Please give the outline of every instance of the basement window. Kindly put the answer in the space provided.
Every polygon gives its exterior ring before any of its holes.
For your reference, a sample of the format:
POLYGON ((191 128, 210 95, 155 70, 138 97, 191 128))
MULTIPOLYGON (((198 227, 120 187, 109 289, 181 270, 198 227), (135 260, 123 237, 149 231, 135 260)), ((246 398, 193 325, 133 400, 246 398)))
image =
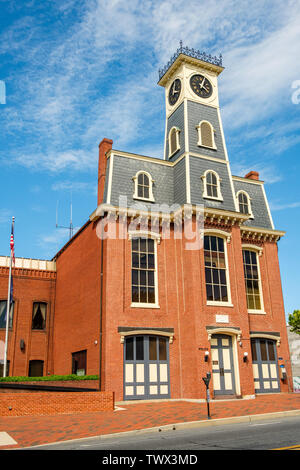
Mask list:
POLYGON ((28 376, 31 377, 42 377, 43 375, 43 373, 44 361, 40 360, 33 360, 29 361, 29 371, 28 376))

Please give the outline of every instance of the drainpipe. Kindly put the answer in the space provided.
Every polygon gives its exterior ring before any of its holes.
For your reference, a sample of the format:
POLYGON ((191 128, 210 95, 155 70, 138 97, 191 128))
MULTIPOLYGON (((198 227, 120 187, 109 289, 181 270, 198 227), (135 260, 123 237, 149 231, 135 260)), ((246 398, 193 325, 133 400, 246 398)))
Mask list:
POLYGON ((101 266, 100 277, 100 328, 99 347, 99 391, 101 391, 102 365, 102 327, 103 305, 103 244, 103 226, 102 224, 101 231, 101 258, 100 262, 101 266))

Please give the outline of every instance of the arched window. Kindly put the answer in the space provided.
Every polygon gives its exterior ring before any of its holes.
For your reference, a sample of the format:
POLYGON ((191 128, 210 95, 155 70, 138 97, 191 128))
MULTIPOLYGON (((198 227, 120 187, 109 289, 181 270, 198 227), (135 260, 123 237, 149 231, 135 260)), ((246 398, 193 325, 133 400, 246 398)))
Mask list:
POLYGON ((222 201, 223 199, 221 192, 220 183, 220 178, 218 174, 212 170, 207 170, 202 177, 203 179, 204 188, 203 195, 204 198, 209 198, 218 200, 222 201))
POLYGON ((169 133, 169 139, 168 137, 169 145, 169 158, 180 149, 180 142, 179 138, 180 130, 178 127, 172 127, 169 133))
POLYGON ((135 189, 133 197, 135 199, 140 199, 154 202, 153 190, 152 189, 153 184, 153 180, 150 174, 146 172, 140 171, 135 175, 134 179, 135 185, 135 189))
POLYGON ((239 210, 242 214, 250 214, 251 217, 253 217, 252 211, 251 208, 251 204, 249 195, 244 191, 239 191, 237 194, 237 198, 238 202, 239 210))
POLYGON ((199 125, 195 127, 198 131, 198 145, 216 150, 217 146, 216 148, 214 133, 214 129, 212 125, 207 121, 203 121, 199 123, 199 125))

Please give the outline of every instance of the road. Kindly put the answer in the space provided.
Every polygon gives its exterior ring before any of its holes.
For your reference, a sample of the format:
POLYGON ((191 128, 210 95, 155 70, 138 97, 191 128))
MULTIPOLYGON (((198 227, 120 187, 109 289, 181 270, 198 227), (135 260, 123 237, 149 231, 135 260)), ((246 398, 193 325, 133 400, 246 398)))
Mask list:
POLYGON ((281 416, 257 421, 231 424, 182 428, 173 430, 134 433, 130 433, 123 436, 108 437, 102 436, 71 441, 36 447, 30 449, 47 450, 108 450, 112 451, 129 450, 174 450, 179 451, 186 450, 190 451, 213 450, 267 450, 299 446, 300 451, 300 416, 286 417, 281 416))

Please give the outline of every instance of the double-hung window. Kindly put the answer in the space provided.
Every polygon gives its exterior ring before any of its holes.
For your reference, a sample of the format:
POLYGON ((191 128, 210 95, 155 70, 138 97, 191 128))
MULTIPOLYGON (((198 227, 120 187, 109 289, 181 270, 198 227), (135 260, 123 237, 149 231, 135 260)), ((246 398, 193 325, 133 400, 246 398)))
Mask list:
POLYGON ((243 255, 244 273, 246 293, 247 303, 247 307, 249 312, 262 312, 263 308, 260 277, 258 261, 257 252, 251 250, 243 249, 243 255))
MULTIPOLYGON (((6 323, 7 305, 7 300, 0 300, 0 328, 6 328, 6 323)), ((13 321, 14 305, 14 301, 13 301, 10 306, 9 317, 9 322, 8 327, 12 329, 13 321)))
POLYGON ((206 289, 207 299, 208 303, 221 302, 229 302, 228 278, 226 262, 226 253, 225 240, 221 237, 206 235, 204 238, 204 251, 205 269, 206 289))
POLYGON ((135 306, 149 306, 157 304, 156 281, 156 240, 149 238, 137 237, 132 239, 132 266, 131 273, 132 295, 132 304, 135 306))

